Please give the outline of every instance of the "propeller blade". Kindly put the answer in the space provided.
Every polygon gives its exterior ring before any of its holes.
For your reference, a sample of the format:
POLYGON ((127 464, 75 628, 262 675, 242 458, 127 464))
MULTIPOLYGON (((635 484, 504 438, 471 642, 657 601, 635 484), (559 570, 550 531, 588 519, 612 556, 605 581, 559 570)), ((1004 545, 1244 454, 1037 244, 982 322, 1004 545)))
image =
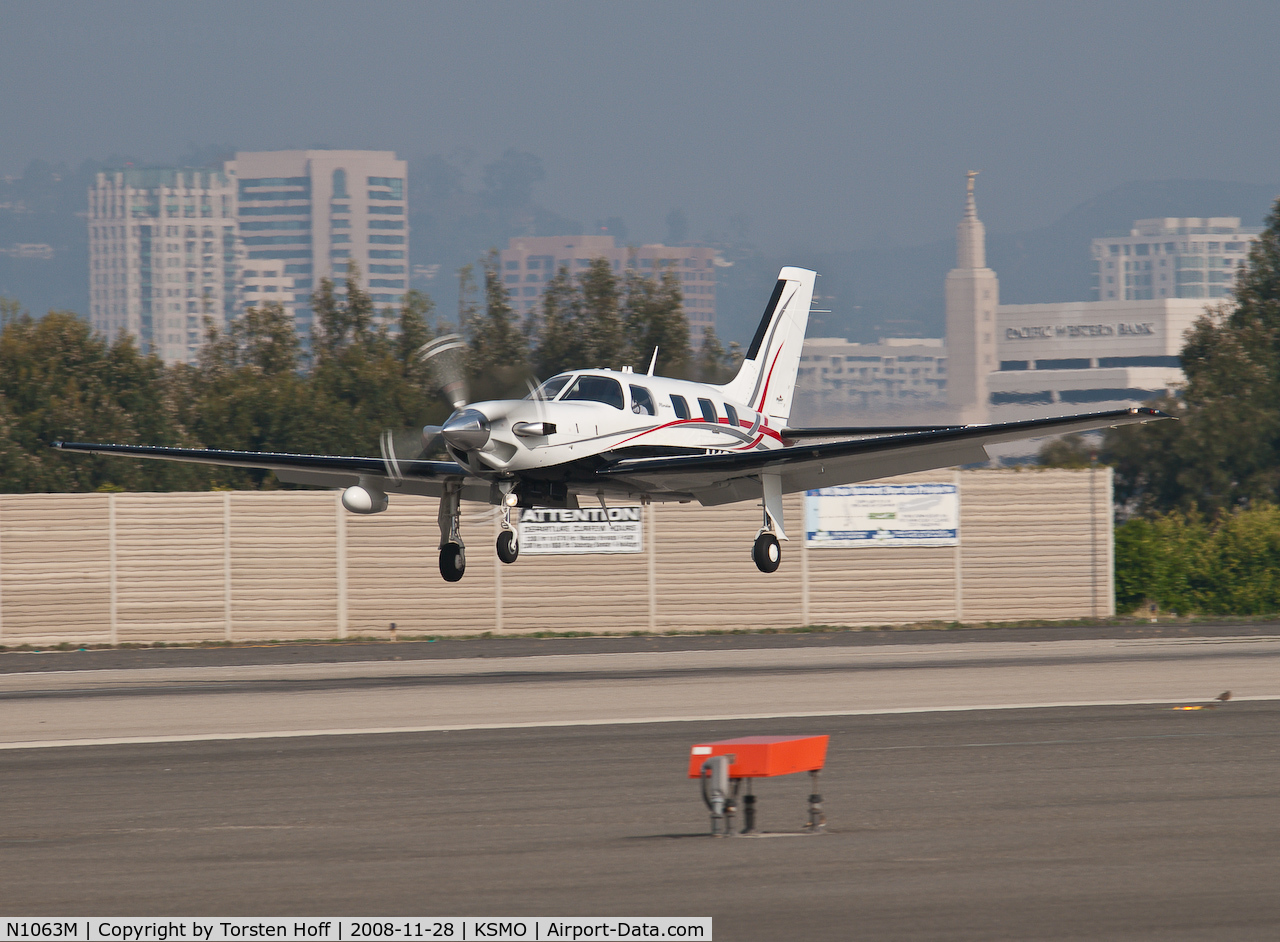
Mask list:
POLYGON ((384 429, 380 438, 380 449, 389 477, 399 480, 402 476, 402 463, 410 461, 426 459, 441 443, 439 438, 440 426, 426 426, 420 429, 414 428, 392 428, 384 429))
POLYGON ((467 348, 464 338, 457 334, 447 334, 421 346, 416 353, 419 362, 427 366, 435 383, 455 410, 465 406, 470 399, 466 379, 465 360, 467 348))

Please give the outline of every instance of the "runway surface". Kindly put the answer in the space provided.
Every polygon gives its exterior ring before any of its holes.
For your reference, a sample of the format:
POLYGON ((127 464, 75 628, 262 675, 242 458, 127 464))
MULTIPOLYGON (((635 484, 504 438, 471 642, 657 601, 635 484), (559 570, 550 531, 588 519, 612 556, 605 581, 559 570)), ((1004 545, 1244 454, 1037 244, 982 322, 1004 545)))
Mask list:
MULTIPOLYGON (((1280 929, 1280 698, 1280 638, 1217 638, 761 648, 87 670, 11 671, 0 676, 0 876, 0 910, 7 914, 255 914, 712 915, 718 939, 1271 939, 1280 929), (683 769, 692 742, 760 733, 830 733, 832 749, 822 783, 831 834, 717 841, 704 836, 708 817, 683 769)), ((795 776, 756 783, 764 829, 794 832, 802 822, 809 780, 795 776)))

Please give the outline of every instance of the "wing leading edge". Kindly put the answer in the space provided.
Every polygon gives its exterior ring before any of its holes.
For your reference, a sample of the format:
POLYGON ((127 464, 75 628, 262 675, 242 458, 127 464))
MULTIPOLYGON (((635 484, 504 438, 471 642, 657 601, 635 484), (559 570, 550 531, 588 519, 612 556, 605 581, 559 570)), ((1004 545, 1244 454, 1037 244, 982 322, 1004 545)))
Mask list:
POLYGON ((398 474, 391 474, 383 458, 352 456, 307 455, 116 444, 55 442, 53 447, 66 451, 103 455, 154 459, 274 471, 280 480, 290 483, 327 487, 345 487, 358 483, 361 476, 383 478, 389 488, 437 497, 444 480, 469 477, 466 469, 451 461, 402 460, 396 461, 398 474))
POLYGON ((906 473, 987 461, 986 445, 1056 434, 1064 434, 1170 418, 1167 414, 1148 408, 1131 409, 981 426, 966 426, 825 443, 799 445, 768 451, 698 456, 620 459, 596 472, 598 477, 631 482, 638 492, 650 491, 655 497, 665 491, 691 493, 703 504, 712 505, 759 497, 761 490, 758 474, 780 474, 784 493, 853 483, 906 473))

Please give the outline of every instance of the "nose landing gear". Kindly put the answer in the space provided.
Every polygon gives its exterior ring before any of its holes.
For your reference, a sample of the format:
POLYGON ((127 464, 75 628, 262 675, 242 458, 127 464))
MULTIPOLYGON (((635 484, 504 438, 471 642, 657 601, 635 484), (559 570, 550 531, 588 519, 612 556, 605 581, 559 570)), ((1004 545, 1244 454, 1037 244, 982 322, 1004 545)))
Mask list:
POLYGON ((515 562, 519 554, 519 546, 516 533, 511 530, 505 530, 497 537, 496 549, 499 559, 505 564, 510 564, 515 562))
POLYGON ((496 553, 503 564, 510 564, 515 562, 519 554, 519 541, 518 532, 512 522, 512 511, 518 502, 514 481, 499 482, 501 497, 501 530, 496 543, 496 553))

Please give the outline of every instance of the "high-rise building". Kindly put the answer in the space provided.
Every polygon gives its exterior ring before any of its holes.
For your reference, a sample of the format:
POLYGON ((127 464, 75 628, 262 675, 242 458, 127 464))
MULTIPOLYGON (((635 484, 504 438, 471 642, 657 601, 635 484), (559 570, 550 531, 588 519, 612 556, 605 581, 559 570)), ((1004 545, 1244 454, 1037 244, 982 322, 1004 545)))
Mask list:
POLYGON ((176 169, 127 169, 101 172, 89 191, 90 323, 110 341, 126 333, 135 336, 143 352, 153 352, 168 362, 193 362, 203 338, 205 316, 221 327, 235 313, 237 298, 236 194, 233 181, 221 170, 176 169))
POLYGON ((1135 221, 1128 236, 1092 239, 1093 275, 1093 299, 1101 301, 1122 300, 1157 300, 1163 298, 1226 298, 1231 296, 1238 272, 1246 266, 1248 252, 1261 230, 1241 226, 1239 217, 1147 218, 1135 221))
POLYGON ((525 315, 538 305, 546 284, 562 266, 575 276, 585 271, 593 259, 606 258, 617 276, 622 276, 628 269, 652 276, 660 275, 664 269, 676 274, 680 282, 684 309, 695 347, 705 327, 714 328, 716 319, 715 249, 709 247, 650 244, 636 247, 617 246, 612 235, 517 237, 509 240, 509 246, 500 253, 503 279, 510 293, 513 309, 525 315))
POLYGON ((342 293, 349 263, 357 262, 366 289, 380 308, 400 303, 408 283, 407 163, 388 151, 299 150, 267 152, 239 152, 225 167, 236 186, 240 237, 243 244, 242 302, 245 307, 278 300, 294 317, 297 330, 306 339, 312 328, 311 295, 320 279, 330 277, 342 293))
POLYGON ((996 309, 999 302, 999 285, 995 272, 985 265, 985 229, 977 216, 974 192, 975 171, 968 174, 965 216, 957 226, 957 266, 947 274, 945 285, 947 359, 947 396, 949 404, 964 422, 985 422, 988 408, 988 374, 997 368, 996 339, 996 309))

